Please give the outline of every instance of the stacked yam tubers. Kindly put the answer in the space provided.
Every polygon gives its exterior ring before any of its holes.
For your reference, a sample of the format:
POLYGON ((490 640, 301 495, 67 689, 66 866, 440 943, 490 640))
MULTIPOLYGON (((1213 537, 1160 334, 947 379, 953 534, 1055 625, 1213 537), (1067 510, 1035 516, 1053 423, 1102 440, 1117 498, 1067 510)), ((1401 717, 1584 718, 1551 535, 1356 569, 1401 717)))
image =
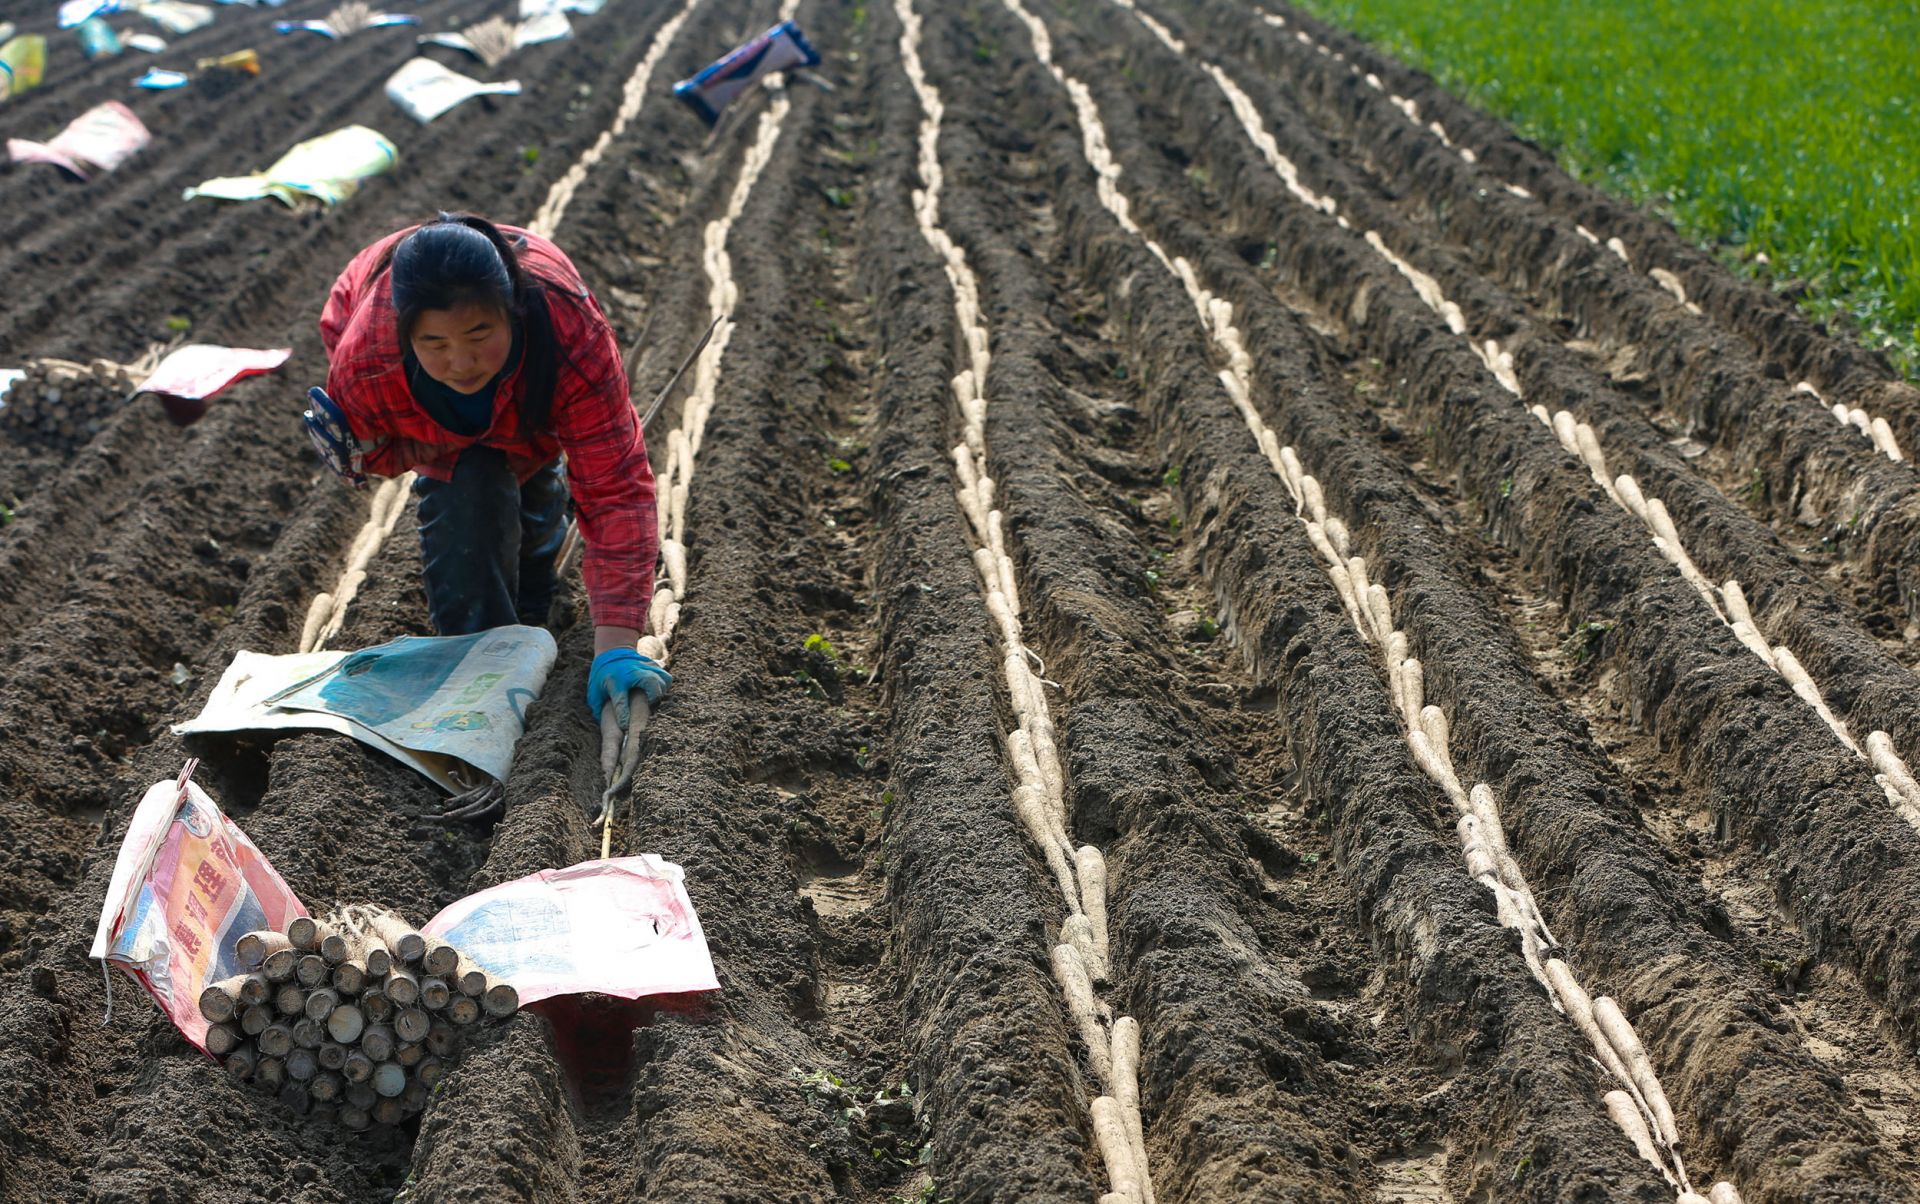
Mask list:
POLYGON ((25 364, 25 375, 13 383, 0 407, 0 432, 19 442, 68 453, 88 443, 123 404, 141 381, 129 368, 100 359, 89 364, 53 359, 38 359, 25 364))
POLYGON ((520 1006, 516 989, 482 970, 449 943, 423 935, 395 913, 376 907, 347 907, 323 918, 297 917, 285 930, 246 933, 236 944, 237 959, 251 970, 205 987, 198 1005, 210 1025, 205 1044, 234 1078, 254 1082, 297 1111, 326 1110, 349 1130, 365 1131, 375 1124, 394 1125, 421 1111, 457 1051, 465 1029, 483 1019, 511 1017, 520 1006))

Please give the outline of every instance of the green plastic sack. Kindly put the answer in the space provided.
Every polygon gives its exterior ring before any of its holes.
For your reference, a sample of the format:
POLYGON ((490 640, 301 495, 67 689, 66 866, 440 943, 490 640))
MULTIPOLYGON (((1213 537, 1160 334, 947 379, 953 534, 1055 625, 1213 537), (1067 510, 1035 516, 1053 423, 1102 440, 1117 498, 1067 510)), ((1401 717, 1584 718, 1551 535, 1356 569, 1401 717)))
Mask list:
POLYGON ((290 207, 297 205, 303 196, 314 197, 329 207, 353 195, 362 180, 390 171, 398 158, 393 142, 375 130, 355 125, 297 144, 264 171, 248 176, 217 178, 185 191, 183 200, 204 197, 239 201, 274 197, 290 207))
POLYGON ((22 35, 0 45, 0 100, 25 91, 40 84, 43 78, 46 54, 46 39, 40 35, 22 35))

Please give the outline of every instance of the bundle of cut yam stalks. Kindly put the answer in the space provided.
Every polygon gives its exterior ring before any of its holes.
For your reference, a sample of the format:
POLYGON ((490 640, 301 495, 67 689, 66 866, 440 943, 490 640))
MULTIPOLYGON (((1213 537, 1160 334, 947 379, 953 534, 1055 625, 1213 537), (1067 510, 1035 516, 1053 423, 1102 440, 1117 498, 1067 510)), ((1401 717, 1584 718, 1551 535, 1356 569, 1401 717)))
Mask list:
POLYGON ((255 969, 206 987, 198 1000, 201 1013, 210 1023, 205 1045, 235 1078, 256 1083, 298 1112, 330 1111, 347 1130, 363 1131, 375 1124, 393 1125, 421 1111, 455 1055, 466 1030, 486 1018, 510 1017, 520 1006, 515 988, 486 974, 450 944, 422 933, 391 911, 375 907, 347 907, 323 918, 295 917, 284 931, 248 932, 235 946, 240 962, 255 969))
POLYGON ((21 442, 69 452, 91 440, 143 379, 136 369, 99 359, 89 364, 51 359, 29 361, 22 376, 7 392, 5 405, 0 408, 0 429, 21 442))

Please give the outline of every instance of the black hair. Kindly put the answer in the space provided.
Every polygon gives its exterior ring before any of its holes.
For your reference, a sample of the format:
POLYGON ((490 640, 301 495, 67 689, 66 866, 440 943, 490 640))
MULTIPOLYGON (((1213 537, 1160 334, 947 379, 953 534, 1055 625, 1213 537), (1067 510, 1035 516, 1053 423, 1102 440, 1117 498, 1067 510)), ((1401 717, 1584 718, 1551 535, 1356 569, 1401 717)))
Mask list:
POLYGON ((473 303, 497 307, 521 328, 524 361, 519 419, 523 435, 547 429, 563 350, 557 345, 544 281, 521 266, 513 242, 494 224, 476 214, 444 212, 391 245, 376 270, 388 270, 399 345, 404 355, 422 312, 473 303))

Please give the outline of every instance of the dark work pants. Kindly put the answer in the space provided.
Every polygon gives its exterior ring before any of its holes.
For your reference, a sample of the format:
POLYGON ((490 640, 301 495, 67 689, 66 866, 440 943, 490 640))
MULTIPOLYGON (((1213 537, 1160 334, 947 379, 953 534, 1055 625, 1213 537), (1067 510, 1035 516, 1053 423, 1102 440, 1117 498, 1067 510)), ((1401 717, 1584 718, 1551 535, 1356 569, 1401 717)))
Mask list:
POLYGON ((441 635, 463 635, 515 623, 544 626, 556 588, 555 562, 567 531, 568 488, 558 459, 521 485, 499 449, 474 445, 460 455, 450 482, 419 476, 414 483, 426 590, 433 627, 441 635))

